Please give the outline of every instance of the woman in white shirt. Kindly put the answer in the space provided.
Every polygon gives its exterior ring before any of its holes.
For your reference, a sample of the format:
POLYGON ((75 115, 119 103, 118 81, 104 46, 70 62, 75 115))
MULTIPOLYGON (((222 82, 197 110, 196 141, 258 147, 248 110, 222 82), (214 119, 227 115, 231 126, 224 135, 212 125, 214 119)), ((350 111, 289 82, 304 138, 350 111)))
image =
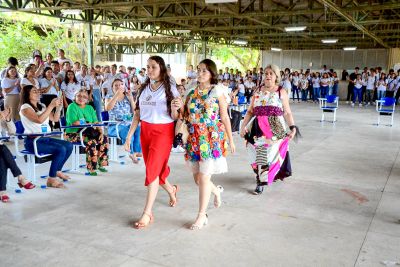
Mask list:
POLYGON ((320 80, 320 94, 322 98, 325 98, 328 93, 329 89, 329 84, 330 80, 327 72, 323 73, 322 78, 320 80))
POLYGON ((317 102, 319 97, 320 97, 320 82, 319 73, 317 72, 318 73, 313 73, 312 76, 313 95, 313 98, 314 102, 317 102))
POLYGON ((381 73, 380 79, 378 80, 376 85, 377 89, 377 99, 380 100, 381 100, 381 98, 385 97, 387 88, 386 79, 385 80, 386 75, 385 73, 381 73))
POLYGON ((372 67, 366 81, 366 92, 365 99, 366 105, 370 105, 371 102, 373 102, 374 90, 375 90, 376 76, 375 69, 373 68, 372 67))
POLYGON ((75 76, 75 74, 72 70, 68 70, 66 73, 65 78, 61 85, 61 89, 63 93, 63 99, 64 109, 66 110, 69 104, 73 102, 75 97, 75 93, 81 89, 81 87, 77 80, 75 76))
POLYGON ((357 74, 356 79, 354 82, 353 95, 353 100, 351 105, 354 106, 357 99, 358 98, 359 105, 361 108, 362 104, 362 88, 364 85, 365 84, 363 80, 362 81, 362 76, 361 74, 357 74))
POLYGON ((36 78, 35 73, 36 69, 35 65, 32 65, 32 64, 25 68, 25 74, 21 81, 21 88, 22 88, 27 85, 31 85, 35 87, 37 89, 41 88, 40 87, 39 81, 36 78))
POLYGON ((170 197, 169 206, 174 207, 177 202, 176 194, 178 190, 177 184, 173 186, 167 181, 170 171, 168 163, 170 153, 174 137, 174 122, 179 116, 178 111, 183 104, 176 87, 172 85, 167 72, 167 68, 163 58, 156 56, 151 56, 147 62, 147 69, 148 77, 143 84, 138 94, 138 99, 133 120, 124 145, 126 151, 130 151, 130 143, 133 135, 140 121, 141 125, 140 137, 144 162, 146 166, 146 174, 145 185, 148 191, 147 193, 146 204, 141 218, 134 224, 134 228, 139 229, 145 228, 153 221, 152 208, 160 185, 167 191, 170 197))
POLYGON ((291 80, 292 84, 292 95, 293 103, 295 100, 295 94, 297 94, 297 99, 298 103, 300 102, 299 93, 299 76, 297 71, 295 71, 293 75, 291 80))
MULTIPOLYGON (((51 131, 49 124, 49 120, 58 121, 60 117, 61 107, 62 100, 58 98, 54 98, 51 102, 48 107, 39 102, 40 96, 40 90, 30 85, 28 85, 22 88, 22 104, 20 112, 21 120, 24 127, 24 133, 28 134, 33 133, 40 133, 45 126, 47 129, 47 133, 51 131), (54 108, 56 109, 56 113, 51 113, 54 108)), ((47 154, 51 154, 52 158, 47 181, 47 187, 63 188, 64 184, 56 179, 58 178, 65 180, 71 179, 61 171, 72 152, 73 146, 70 142, 53 138, 43 137, 36 140, 38 153, 47 154)), ((31 152, 34 152, 34 138, 27 137, 25 140, 25 149, 31 152)))
POLYGON ((60 89, 56 80, 53 76, 53 72, 51 67, 46 67, 43 73, 43 77, 39 80, 41 92, 41 103, 45 104, 47 107, 51 103, 52 99, 56 98, 60 89))
POLYGON ((102 121, 101 115, 102 109, 102 102, 101 91, 102 77, 99 73, 98 74, 94 68, 91 68, 90 73, 89 85, 92 90, 92 95, 93 103, 96 113, 98 120, 98 121, 102 121))
POLYGON ((7 69, 5 78, 1 80, 1 87, 3 90, 3 95, 5 96, 4 103, 5 107, 7 107, 11 108, 11 118, 15 121, 19 120, 18 108, 20 100, 20 96, 19 94, 21 89, 20 84, 20 80, 18 77, 17 71, 15 67, 13 66, 12 66, 7 69))
POLYGON ((332 85, 332 89, 331 94, 334 95, 338 95, 338 90, 339 80, 336 72, 333 72, 333 74, 331 78, 332 85))

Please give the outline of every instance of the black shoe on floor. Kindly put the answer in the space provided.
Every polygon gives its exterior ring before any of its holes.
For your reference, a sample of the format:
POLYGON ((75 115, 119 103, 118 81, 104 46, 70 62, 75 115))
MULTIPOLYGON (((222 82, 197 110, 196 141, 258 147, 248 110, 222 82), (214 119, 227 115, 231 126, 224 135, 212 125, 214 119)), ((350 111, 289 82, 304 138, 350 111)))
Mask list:
POLYGON ((254 195, 258 195, 262 194, 264 187, 260 185, 259 186, 258 184, 256 188, 253 192, 254 195))

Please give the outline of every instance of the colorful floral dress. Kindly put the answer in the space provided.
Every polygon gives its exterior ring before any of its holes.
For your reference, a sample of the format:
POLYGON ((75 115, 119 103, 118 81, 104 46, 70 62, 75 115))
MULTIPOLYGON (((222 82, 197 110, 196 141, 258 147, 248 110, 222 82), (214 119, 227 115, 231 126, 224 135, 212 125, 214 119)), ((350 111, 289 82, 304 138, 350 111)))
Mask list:
POLYGON ((284 114, 282 102, 280 96, 279 91, 272 93, 268 92, 257 92, 253 97, 253 112, 254 118, 247 126, 249 134, 246 135, 247 145, 247 149, 251 165, 256 175, 258 185, 265 185, 271 183, 277 179, 283 179, 291 175, 291 171, 288 153, 289 144, 288 131, 283 115, 284 114))
POLYGON ((225 129, 224 125, 220 122, 218 97, 225 94, 227 88, 221 85, 215 85, 210 90, 200 90, 198 86, 187 95, 187 108, 189 112, 188 118, 189 128, 189 133, 186 150, 185 159, 191 166, 193 173, 201 173, 209 175, 227 172, 227 161, 226 163, 227 147, 225 129))

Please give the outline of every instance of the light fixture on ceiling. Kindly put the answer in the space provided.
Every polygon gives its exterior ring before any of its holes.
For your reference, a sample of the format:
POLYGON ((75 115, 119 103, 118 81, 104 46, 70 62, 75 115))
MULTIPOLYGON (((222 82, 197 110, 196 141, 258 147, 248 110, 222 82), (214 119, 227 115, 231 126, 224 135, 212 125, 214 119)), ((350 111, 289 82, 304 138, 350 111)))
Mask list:
POLYGON ((192 32, 190 31, 192 30, 183 29, 177 29, 173 31, 176 33, 182 33, 183 34, 192 32))
POLYGON ((333 44, 338 42, 338 39, 322 39, 321 42, 325 44, 333 44))
POLYGON ((64 9, 60 11, 62 12, 61 13, 64 15, 79 15, 83 12, 82 11, 81 9, 64 9))
POLYGON ((247 45, 248 42, 245 40, 235 40, 234 39, 233 44, 240 45, 247 45))
POLYGON ((304 31, 307 27, 305 26, 294 26, 292 27, 285 27, 285 31, 288 32, 304 31))
POLYGON ((343 50, 348 51, 353 51, 357 49, 357 47, 344 47, 343 50))
POLYGON ((271 47, 271 51, 274 51, 279 52, 283 50, 281 48, 271 47))
POLYGON ((226 3, 236 3, 239 1, 237 0, 205 0, 205 4, 211 4, 226 3))

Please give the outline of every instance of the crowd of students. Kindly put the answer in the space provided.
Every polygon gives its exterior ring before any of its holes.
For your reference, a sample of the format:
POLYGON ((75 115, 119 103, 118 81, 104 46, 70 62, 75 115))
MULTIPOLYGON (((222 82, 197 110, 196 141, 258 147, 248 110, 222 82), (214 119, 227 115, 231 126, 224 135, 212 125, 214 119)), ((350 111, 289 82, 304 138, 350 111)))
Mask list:
MULTIPOLYGON (((66 58, 63 49, 58 49, 58 60, 48 53, 43 61, 41 51, 34 51, 31 63, 27 66, 23 77, 17 72, 18 60, 10 56, 7 67, 0 74, 3 102, 0 116, 2 135, 15 133, 14 121, 21 120, 26 133, 38 133, 44 127, 49 130, 60 128, 61 117, 65 117, 66 126, 77 126, 88 123, 95 124, 102 121, 102 111, 108 111, 111 120, 122 119, 127 114, 133 114, 133 121, 108 127, 108 134, 118 131, 133 162, 138 163, 138 157, 143 157, 146 165, 146 176, 145 185, 149 188, 143 213, 134 226, 139 229, 148 226, 153 220, 152 209, 160 184, 170 196, 170 206, 176 206, 179 185, 172 185, 166 180, 170 172, 168 161, 174 135, 174 120, 185 119, 190 127, 188 142, 181 149, 192 172, 195 182, 199 187, 199 214, 190 229, 200 229, 208 222, 206 210, 211 193, 215 195, 214 206, 220 207, 222 187, 213 185, 211 175, 227 172, 226 156, 229 144, 232 154, 235 150, 232 132, 239 131, 239 125, 233 126, 227 112, 229 108, 244 104, 248 105, 244 118, 240 133, 246 140, 251 166, 256 176, 257 184, 254 194, 262 194, 264 185, 269 185, 277 179, 283 179, 291 175, 291 169, 288 151, 289 143, 298 133, 289 105, 289 100, 317 102, 319 97, 338 94, 339 80, 337 73, 324 67, 318 72, 286 69, 282 71, 275 65, 269 65, 265 68, 248 70, 244 73, 227 67, 218 71, 214 62, 208 59, 202 60, 195 70, 191 64, 179 85, 171 74, 171 69, 160 56, 151 56, 147 62, 147 68, 139 69, 117 65, 105 66, 96 65, 92 68, 66 58), (253 128, 247 128, 248 124, 253 124, 253 128)), ((359 68, 355 68, 355 73, 342 73, 343 78, 348 80, 348 101, 369 104, 376 99, 387 96, 399 98, 400 76, 390 69, 388 77, 378 68, 369 70, 365 68, 363 73, 359 73, 359 68)), ((61 171, 72 152, 72 142, 80 142, 79 128, 68 128, 63 140, 40 138, 38 152, 53 155, 47 183, 49 187, 61 188, 70 177, 61 171)), ((108 160, 108 140, 103 128, 94 126, 82 133, 86 156, 86 166, 90 175, 97 175, 97 171, 107 172, 108 160)), ((6 202, 10 199, 5 193, 6 170, 10 168, 22 188, 29 189, 36 187, 22 176, 6 146, 0 142, 1 155, 0 162, 2 169, 0 176, 0 200, 6 202)), ((34 151, 33 138, 25 139, 25 149, 34 151)))

